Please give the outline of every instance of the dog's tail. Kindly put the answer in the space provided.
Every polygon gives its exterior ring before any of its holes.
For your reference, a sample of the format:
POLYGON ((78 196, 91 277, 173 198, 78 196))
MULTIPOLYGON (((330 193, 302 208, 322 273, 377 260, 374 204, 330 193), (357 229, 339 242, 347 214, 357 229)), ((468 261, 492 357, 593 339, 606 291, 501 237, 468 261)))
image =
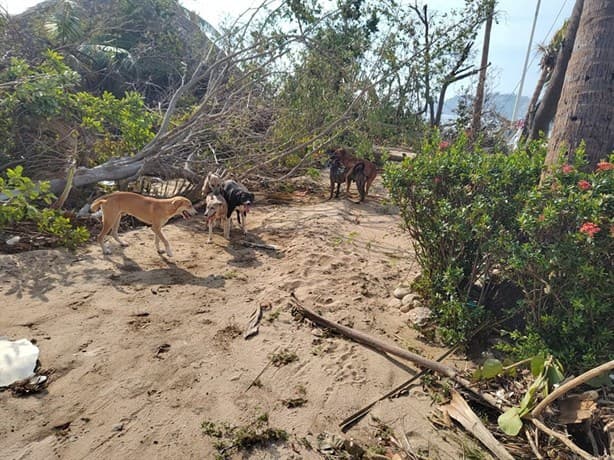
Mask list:
POLYGON ((106 195, 97 199, 91 204, 90 208, 91 212, 97 212, 100 207, 103 204, 107 201, 107 197, 106 195))

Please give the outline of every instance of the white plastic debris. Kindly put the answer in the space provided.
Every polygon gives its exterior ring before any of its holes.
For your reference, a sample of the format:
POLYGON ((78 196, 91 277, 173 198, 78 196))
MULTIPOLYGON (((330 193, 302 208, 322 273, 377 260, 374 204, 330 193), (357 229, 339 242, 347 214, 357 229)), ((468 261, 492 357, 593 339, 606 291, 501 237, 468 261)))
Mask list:
POLYGON ((6 244, 10 246, 11 246, 18 243, 20 240, 21 239, 20 236, 15 236, 6 240, 6 244))
POLYGON ((39 356, 39 348, 34 345, 27 339, 22 339, 15 341, 0 339, 0 387, 7 386, 15 382, 32 376, 39 356))

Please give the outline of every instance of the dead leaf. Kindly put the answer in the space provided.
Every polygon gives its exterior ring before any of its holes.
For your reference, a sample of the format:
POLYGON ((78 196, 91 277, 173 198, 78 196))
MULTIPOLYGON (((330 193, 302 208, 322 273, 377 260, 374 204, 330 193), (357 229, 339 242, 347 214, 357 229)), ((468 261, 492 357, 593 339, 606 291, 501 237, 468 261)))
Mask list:
POLYGON ((497 439, 492 434, 483 424, 477 415, 473 411, 461 395, 456 391, 452 389, 452 399, 448 405, 440 406, 440 410, 444 413, 444 418, 446 413, 453 419, 462 425, 465 429, 482 442, 497 458, 507 460, 513 460, 513 457, 497 439))
POLYGON ((591 390, 580 394, 569 395, 567 398, 560 400, 559 407, 560 405, 559 423, 564 424, 575 424, 591 418, 597 408, 597 404, 596 402, 599 396, 598 391, 591 390))

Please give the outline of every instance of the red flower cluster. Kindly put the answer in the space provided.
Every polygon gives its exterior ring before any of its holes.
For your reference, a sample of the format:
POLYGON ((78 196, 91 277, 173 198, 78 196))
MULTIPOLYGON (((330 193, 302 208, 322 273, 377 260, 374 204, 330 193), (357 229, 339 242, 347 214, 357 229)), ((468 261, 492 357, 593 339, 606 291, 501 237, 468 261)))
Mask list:
POLYGON ((450 146, 450 142, 445 140, 440 142, 439 147, 440 150, 444 150, 448 148, 450 146))
POLYGON ((562 171, 564 174, 568 174, 573 172, 574 171, 574 167, 568 164, 564 164, 562 167, 562 171))
POLYGON ((580 227, 579 231, 585 234, 592 238, 597 233, 602 229, 595 224, 591 222, 586 222, 580 227))
POLYGON ((580 189, 585 191, 586 190, 590 189, 592 187, 591 183, 585 180, 580 180, 577 185, 580 189))
POLYGON ((614 164, 606 161, 601 161, 597 164, 596 171, 605 171, 614 169, 614 164))

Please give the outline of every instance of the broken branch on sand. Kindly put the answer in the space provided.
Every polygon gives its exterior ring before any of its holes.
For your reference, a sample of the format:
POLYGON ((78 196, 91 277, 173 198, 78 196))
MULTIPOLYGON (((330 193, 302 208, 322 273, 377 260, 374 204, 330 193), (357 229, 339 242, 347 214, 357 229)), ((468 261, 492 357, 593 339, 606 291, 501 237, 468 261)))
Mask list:
MULTIPOLYGON (((396 397, 410 386, 414 382, 430 372, 430 369, 423 369, 420 372, 396 387, 366 406, 357 411, 342 421, 339 425, 342 431, 345 432, 351 428, 356 423, 360 420, 379 402, 387 398, 396 397)), ((447 350, 436 359, 437 362, 441 362, 456 351, 460 347, 460 343, 447 350)), ((472 333, 471 338, 474 337, 488 326, 494 324, 490 322, 485 322, 472 333)))
MULTIPOLYGON (((345 432, 361 419, 379 402, 390 397, 394 397, 407 388, 414 382, 429 372, 429 369, 423 369, 417 374, 413 376, 409 379, 396 387, 368 405, 357 411, 342 421, 339 425, 342 431, 345 432)), ((453 347, 438 357, 436 361, 440 362, 455 351, 456 347, 453 347)))
POLYGON ((375 337, 372 337, 364 333, 324 318, 301 304, 295 294, 291 293, 292 298, 298 311, 305 317, 319 325, 333 330, 354 341, 373 349, 394 355, 401 358, 406 359, 420 366, 431 370, 449 378, 456 382, 472 394, 497 410, 501 410, 497 403, 496 399, 487 394, 480 394, 473 389, 470 382, 458 375, 456 370, 440 363, 423 357, 423 356, 413 353, 394 345, 389 344, 375 337))

